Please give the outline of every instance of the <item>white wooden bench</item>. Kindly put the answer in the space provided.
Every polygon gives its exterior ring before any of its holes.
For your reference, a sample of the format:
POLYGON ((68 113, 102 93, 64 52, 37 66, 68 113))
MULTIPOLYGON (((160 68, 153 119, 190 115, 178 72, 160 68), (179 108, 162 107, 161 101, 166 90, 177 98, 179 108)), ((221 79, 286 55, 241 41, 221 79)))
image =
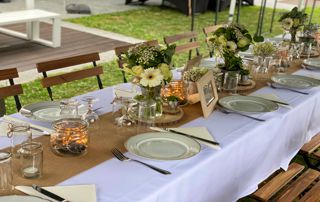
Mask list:
POLYGON ((0 13, 0 26, 19 23, 26 22, 26 33, 19 32, 2 27, 0 27, 0 32, 6 34, 16 37, 25 39, 48 46, 53 47, 61 47, 61 23, 60 14, 38 9, 30 9, 34 7, 34 0, 26 0, 27 10, 14 11, 8 12, 0 13), (40 20, 52 20, 52 41, 45 40, 40 38, 40 20))

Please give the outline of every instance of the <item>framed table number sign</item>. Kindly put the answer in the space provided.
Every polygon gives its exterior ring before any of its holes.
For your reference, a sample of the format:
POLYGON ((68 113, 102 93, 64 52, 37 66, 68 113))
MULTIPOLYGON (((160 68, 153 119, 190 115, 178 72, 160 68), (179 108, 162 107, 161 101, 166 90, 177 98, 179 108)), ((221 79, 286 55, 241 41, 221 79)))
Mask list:
POLYGON ((218 95, 215 83, 213 72, 210 70, 202 77, 196 82, 200 99, 202 109, 204 117, 207 118, 212 112, 218 100, 218 95))

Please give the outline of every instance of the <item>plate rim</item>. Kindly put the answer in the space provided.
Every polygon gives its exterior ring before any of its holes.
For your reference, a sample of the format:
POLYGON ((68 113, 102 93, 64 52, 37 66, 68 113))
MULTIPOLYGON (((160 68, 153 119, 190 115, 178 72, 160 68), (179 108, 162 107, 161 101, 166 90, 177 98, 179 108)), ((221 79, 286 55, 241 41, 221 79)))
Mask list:
POLYGON ((313 87, 320 86, 320 81, 319 81, 316 79, 302 75, 297 75, 285 74, 281 74, 283 75, 277 74, 279 75, 274 75, 271 77, 271 81, 272 81, 277 84, 283 86, 292 88, 301 89, 308 89, 313 87), (293 77, 300 78, 302 80, 309 80, 312 84, 311 86, 305 87, 301 87, 291 86, 283 84, 282 84, 278 82, 274 79, 276 77, 293 77), (316 84, 318 81, 318 85, 316 84))
POLYGON ((150 160, 163 161, 168 161, 181 160, 190 158, 200 153, 201 149, 201 144, 197 141, 191 138, 180 135, 174 133, 166 132, 147 132, 145 133, 141 133, 131 137, 125 141, 124 145, 127 151, 136 156, 146 159, 150 160), (135 137, 140 136, 151 134, 161 134, 159 133, 167 134, 171 134, 167 136, 169 139, 173 136, 178 136, 193 142, 197 145, 198 149, 198 152, 194 153, 193 155, 182 158, 168 159, 166 159, 152 158, 141 155, 138 154, 131 150, 129 146, 128 145, 129 140, 133 138, 137 138, 135 137))
POLYGON ((219 105, 220 105, 225 108, 231 110, 238 112, 254 114, 258 114, 265 113, 273 112, 279 109, 279 105, 271 101, 270 100, 255 96, 247 95, 249 96, 237 95, 230 95, 232 96, 227 96, 220 99, 219 100, 219 105), (274 106, 274 110, 270 111, 256 112, 251 112, 240 110, 233 109, 228 107, 228 106, 223 105, 220 100, 222 100, 230 97, 244 97, 248 98, 248 97, 252 99, 252 98, 255 99, 261 100, 261 101, 269 103, 269 104, 274 106))

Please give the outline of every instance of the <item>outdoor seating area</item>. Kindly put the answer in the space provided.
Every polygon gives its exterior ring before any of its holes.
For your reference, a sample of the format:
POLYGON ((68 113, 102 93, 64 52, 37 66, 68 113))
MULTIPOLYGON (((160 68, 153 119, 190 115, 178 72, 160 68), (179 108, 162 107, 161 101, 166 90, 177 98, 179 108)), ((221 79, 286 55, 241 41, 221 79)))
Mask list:
POLYGON ((197 10, 195 1, 149 0, 135 2, 126 0, 110 0, 106 2, 110 10, 96 12, 98 1, 64 2, 62 7, 54 7, 55 3, 44 0, 13 0, 0 3, 0 202, 29 202, 53 201, 92 202, 202 202, 206 201, 235 202, 275 201, 280 202, 320 202, 320 15, 317 0, 312 4, 304 0, 260 1, 202 1, 206 5, 203 11, 197 10), (87 5, 91 12, 84 15, 68 13, 66 7, 69 3, 87 5), (166 6, 175 3, 186 3, 186 15, 166 6), (227 5, 225 11, 207 10, 212 3, 227 5), (23 4, 27 7, 14 10, 8 6, 23 4))

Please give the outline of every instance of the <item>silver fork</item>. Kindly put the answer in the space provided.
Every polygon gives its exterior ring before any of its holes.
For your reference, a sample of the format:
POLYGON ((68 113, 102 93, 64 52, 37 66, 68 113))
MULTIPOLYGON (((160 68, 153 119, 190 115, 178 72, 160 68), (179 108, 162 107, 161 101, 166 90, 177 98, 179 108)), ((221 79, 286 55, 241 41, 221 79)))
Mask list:
POLYGON ((112 153, 118 160, 123 161, 133 161, 139 163, 148 167, 162 174, 166 175, 171 174, 171 172, 161 169, 146 163, 142 162, 138 160, 129 158, 127 157, 121 152, 116 148, 113 148, 111 151, 112 153))
POLYGON ((310 94, 309 93, 300 91, 298 90, 293 89, 289 88, 283 87, 274 86, 273 83, 268 82, 267 85, 272 88, 275 89, 283 89, 298 93, 306 95, 310 94))
POLYGON ((235 111, 232 111, 228 109, 228 110, 222 107, 217 105, 217 108, 223 113, 228 114, 232 113, 240 115, 245 117, 250 118, 257 121, 266 121, 266 120, 258 118, 245 114, 235 111))

